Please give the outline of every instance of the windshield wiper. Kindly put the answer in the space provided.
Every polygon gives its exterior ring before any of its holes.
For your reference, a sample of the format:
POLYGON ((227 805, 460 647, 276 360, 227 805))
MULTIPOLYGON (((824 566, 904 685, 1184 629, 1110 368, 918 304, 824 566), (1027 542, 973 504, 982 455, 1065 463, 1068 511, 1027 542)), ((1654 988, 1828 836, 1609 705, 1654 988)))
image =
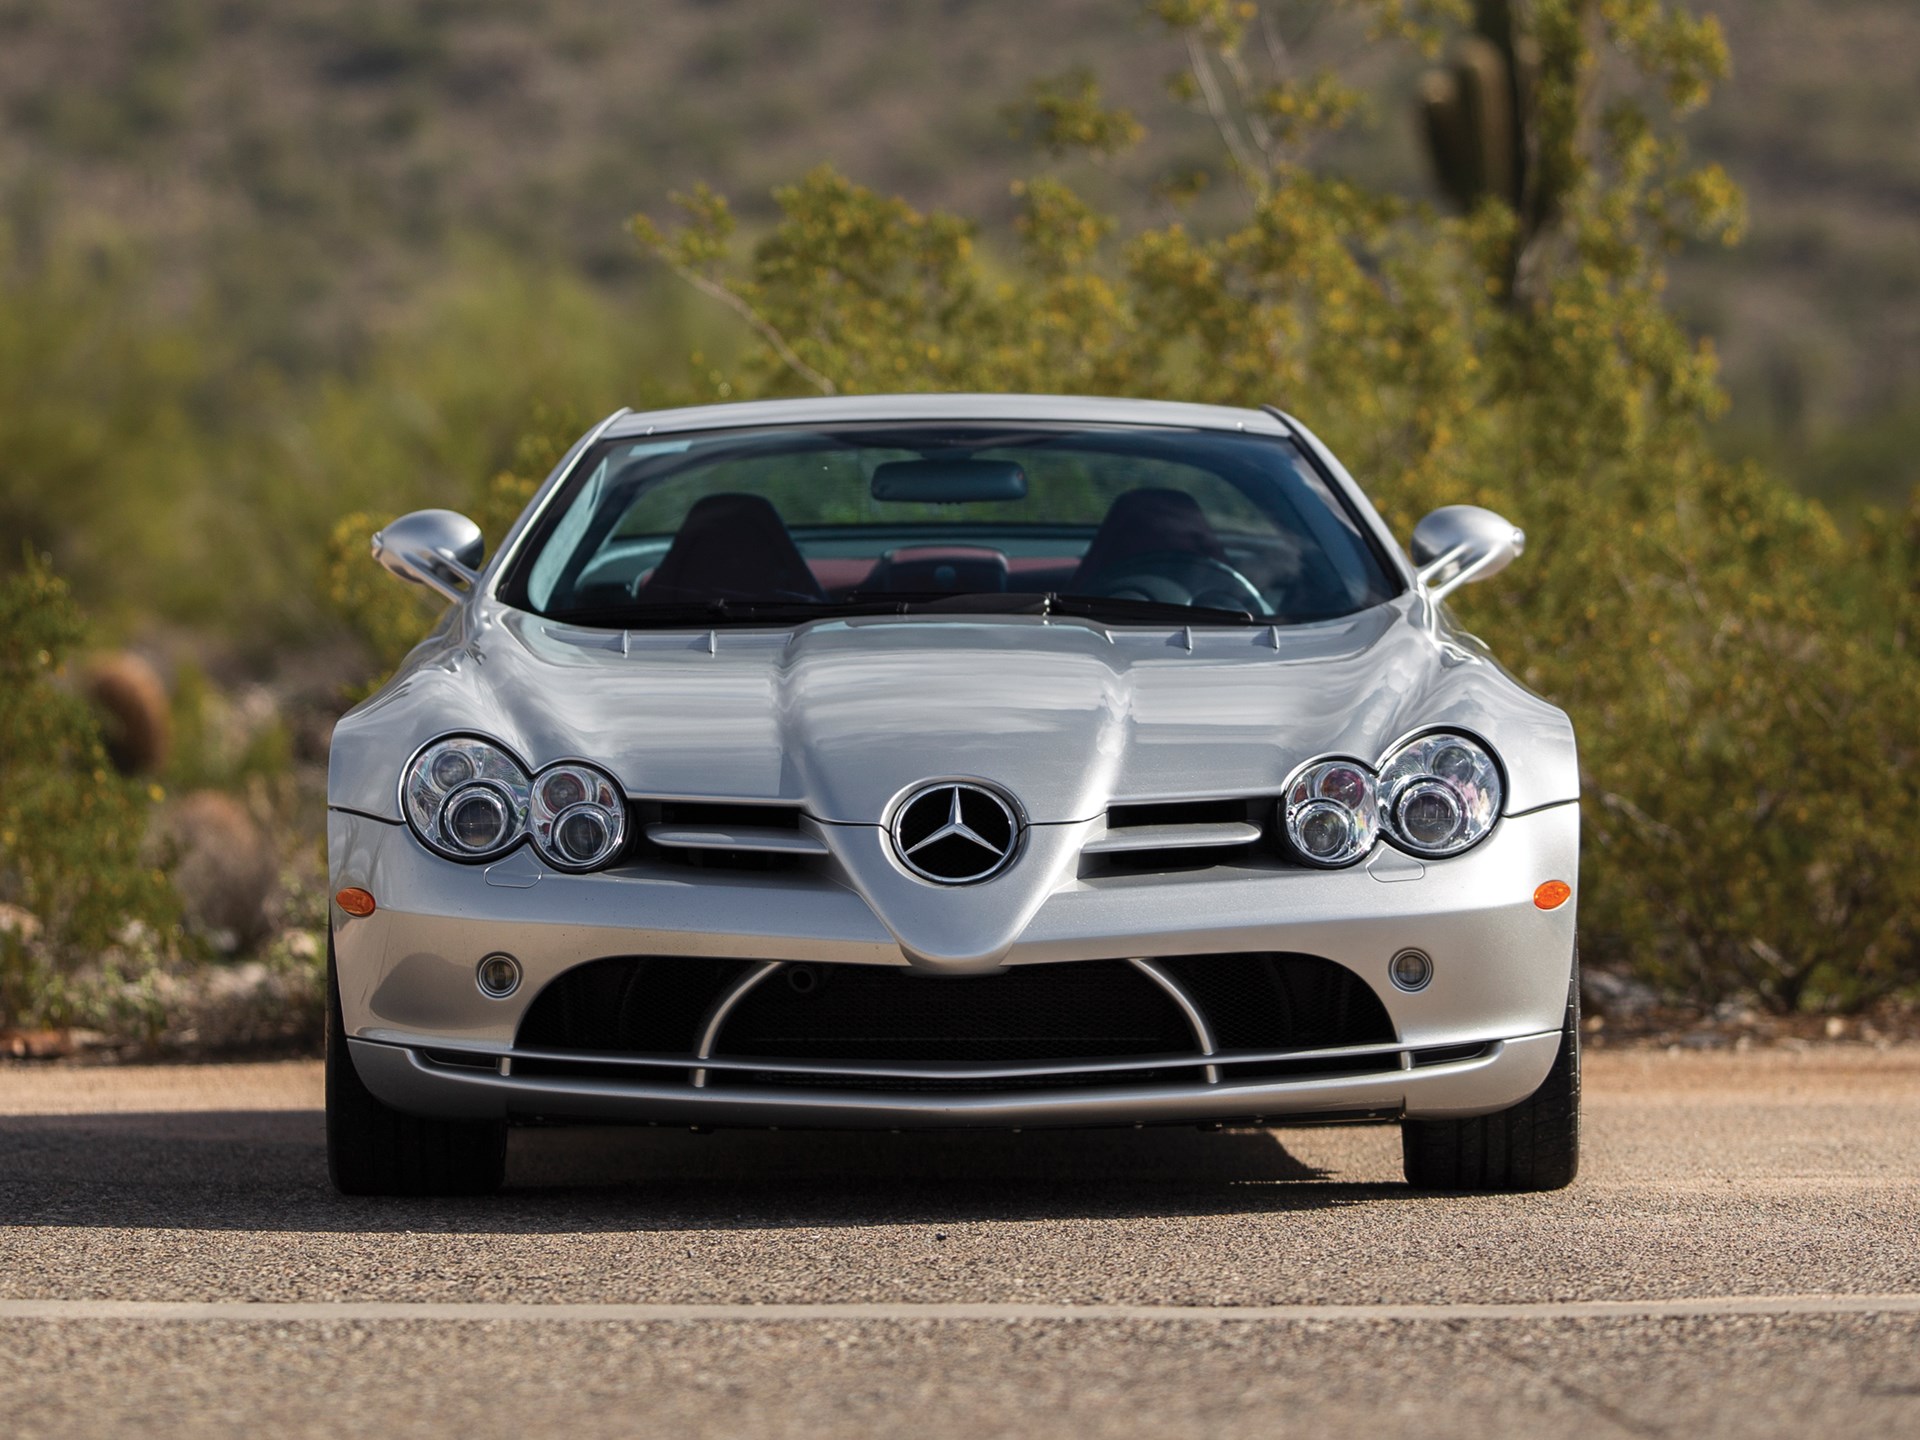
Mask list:
POLYGON ((850 616, 904 614, 903 601, 842 602, 773 599, 759 600, 721 598, 712 600, 557 609, 547 612, 547 619, 588 628, 637 629, 693 625, 710 626, 763 623, 784 623, 850 616))
POLYGON ((1248 611, 1198 606, 1171 602, 1069 594, 1048 594, 1046 608, 1042 613, 1122 623, 1150 624, 1164 622, 1187 625, 1249 625, 1265 623, 1248 611))
POLYGON ((1118 623, 1149 624, 1249 625, 1259 623, 1249 612, 1146 600, 1038 592, 855 592, 841 601, 730 598, 548 611, 547 619, 590 628, 639 629, 694 625, 707 626, 802 623, 824 619, 947 614, 1057 615, 1118 623))
POLYGON ((904 603, 901 614, 961 613, 1054 615, 1127 623, 1152 624, 1164 622, 1207 625, 1243 625, 1272 622, 1257 620, 1250 612, 1157 601, 1046 592, 853 592, 849 598, 857 603, 889 596, 904 603))

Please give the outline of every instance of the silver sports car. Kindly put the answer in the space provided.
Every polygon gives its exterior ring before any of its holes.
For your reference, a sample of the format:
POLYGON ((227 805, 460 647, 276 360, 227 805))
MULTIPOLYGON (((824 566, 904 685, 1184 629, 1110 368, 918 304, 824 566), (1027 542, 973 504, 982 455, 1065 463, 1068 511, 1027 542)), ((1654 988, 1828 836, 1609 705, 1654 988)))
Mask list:
POLYGON ((1518 556, 1524 536, 1488 510, 1449 506, 1420 522, 1407 558, 1345 469, 1303 425, 1278 410, 1030 396, 892 396, 731 405, 607 417, 564 457, 490 561, 474 524, 445 510, 406 515, 373 538, 379 562, 452 605, 382 691, 340 720, 330 754, 331 999, 327 1070, 331 1174, 348 1193, 475 1193, 502 1182, 507 1126, 527 1121, 766 1127, 955 1128, 1398 1121, 1411 1183, 1438 1189, 1545 1189, 1569 1183, 1578 1163, 1577 762, 1568 717, 1521 686, 1448 617, 1442 597, 1518 556))

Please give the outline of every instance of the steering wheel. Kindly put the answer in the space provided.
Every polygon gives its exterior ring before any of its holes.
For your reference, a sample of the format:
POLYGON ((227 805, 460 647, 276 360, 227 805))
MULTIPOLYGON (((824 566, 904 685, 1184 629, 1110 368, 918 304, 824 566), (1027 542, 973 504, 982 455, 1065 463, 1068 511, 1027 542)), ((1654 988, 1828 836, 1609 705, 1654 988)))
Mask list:
POLYGON ((1076 590, 1105 598, 1133 599, 1266 614, 1269 604, 1256 586, 1244 575, 1226 562, 1192 552, 1158 551, 1127 557, 1099 572, 1076 590))

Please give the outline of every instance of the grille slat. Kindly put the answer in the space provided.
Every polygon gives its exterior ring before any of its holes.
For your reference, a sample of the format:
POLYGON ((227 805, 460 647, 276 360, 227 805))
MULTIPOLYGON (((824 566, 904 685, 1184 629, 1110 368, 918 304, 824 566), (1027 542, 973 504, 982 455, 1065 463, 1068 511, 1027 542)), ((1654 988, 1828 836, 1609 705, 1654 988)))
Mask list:
POLYGON ((1201 869, 1249 854, 1264 842, 1273 801, 1257 799, 1210 799, 1120 804, 1107 809, 1104 828, 1082 847, 1083 863, 1091 873, 1201 869))
POLYGON ((650 860, 698 868, 760 871, 796 869, 829 854, 826 845, 802 826, 802 812, 798 806, 694 801, 642 801, 631 805, 632 827, 639 838, 636 854, 650 860))

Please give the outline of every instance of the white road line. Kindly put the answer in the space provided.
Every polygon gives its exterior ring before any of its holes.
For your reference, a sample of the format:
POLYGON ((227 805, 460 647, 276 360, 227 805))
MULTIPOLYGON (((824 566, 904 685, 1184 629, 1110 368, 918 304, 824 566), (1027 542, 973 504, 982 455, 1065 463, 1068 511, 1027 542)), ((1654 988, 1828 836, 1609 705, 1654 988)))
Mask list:
POLYGON ((1191 1306, 1008 1303, 576 1304, 423 1302, 203 1302, 76 1300, 0 1300, 0 1320, 288 1323, 335 1322, 727 1323, 816 1322, 1088 1322, 1229 1323, 1539 1321, 1868 1314, 1920 1314, 1920 1294, 1749 1296, 1517 1303, 1191 1306))

